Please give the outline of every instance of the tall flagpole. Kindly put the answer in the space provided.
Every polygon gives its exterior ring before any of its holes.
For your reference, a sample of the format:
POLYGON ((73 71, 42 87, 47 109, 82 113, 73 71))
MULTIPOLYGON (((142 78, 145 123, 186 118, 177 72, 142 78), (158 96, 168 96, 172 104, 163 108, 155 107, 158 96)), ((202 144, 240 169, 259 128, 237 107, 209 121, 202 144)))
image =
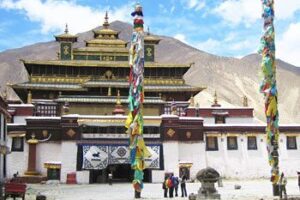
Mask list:
POLYGON ((142 7, 138 2, 135 6, 135 11, 131 13, 134 20, 133 25, 134 25, 131 40, 130 54, 129 63, 130 67, 129 84, 130 84, 128 101, 129 99, 129 113, 126 122, 127 133, 129 134, 130 142, 129 146, 130 152, 130 157, 131 167, 134 171, 134 176, 133 185, 135 192, 135 198, 140 198, 143 187, 143 178, 144 174, 143 171, 145 168, 145 163, 144 159, 151 156, 144 142, 143 135, 143 115, 144 87, 144 43, 143 14, 142 7))
POLYGON ((264 94, 265 102, 265 112, 267 124, 266 128, 267 142, 268 160, 271 167, 271 181, 273 185, 273 194, 277 195, 279 176, 279 156, 278 152, 279 128, 278 121, 279 123, 278 102, 278 94, 276 82, 276 72, 275 49, 275 41, 274 18, 274 0, 261 0, 262 4, 263 12, 262 16, 264 20, 264 32, 261 41, 259 52, 262 56, 262 60, 261 67, 264 77, 261 84, 260 88, 260 92, 264 94))

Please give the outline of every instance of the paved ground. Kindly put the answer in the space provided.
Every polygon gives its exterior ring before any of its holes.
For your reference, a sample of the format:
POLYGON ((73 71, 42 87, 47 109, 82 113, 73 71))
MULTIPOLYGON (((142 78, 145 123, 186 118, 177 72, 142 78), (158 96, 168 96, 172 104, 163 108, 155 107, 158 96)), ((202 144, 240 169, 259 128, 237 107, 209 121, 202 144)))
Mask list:
MULTIPOLYGON (((129 200, 133 199, 133 190, 130 184, 113 184, 112 186, 105 184, 81 185, 69 185, 61 184, 43 185, 37 184, 35 185, 28 185, 26 200, 35 200, 35 195, 39 193, 46 195, 48 200, 129 200)), ((267 180, 254 180, 246 181, 224 180, 223 183, 224 187, 218 188, 217 189, 221 195, 221 198, 225 200, 262 200, 260 199, 268 200, 279 199, 272 197, 272 190, 270 182, 267 180), (234 184, 238 184, 243 187, 239 190, 234 190, 234 184)), ((163 200, 163 192, 161 184, 145 184, 145 187, 142 193, 142 199, 153 200, 163 200)), ((290 196, 296 196, 300 198, 300 193, 296 179, 288 179, 287 191, 290 196)), ((197 192, 200 186, 200 183, 188 183, 187 188, 188 194, 197 192)), ((174 200, 182 200, 187 198, 176 197, 174 200)))

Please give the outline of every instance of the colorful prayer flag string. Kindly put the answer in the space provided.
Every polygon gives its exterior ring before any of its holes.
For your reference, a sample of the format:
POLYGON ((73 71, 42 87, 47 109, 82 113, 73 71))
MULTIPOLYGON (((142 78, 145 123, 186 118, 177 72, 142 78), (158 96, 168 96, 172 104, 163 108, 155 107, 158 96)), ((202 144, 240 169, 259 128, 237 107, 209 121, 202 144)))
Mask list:
POLYGON ((260 86, 260 92, 264 94, 265 100, 265 112, 267 123, 266 131, 267 139, 267 147, 269 163, 271 167, 271 181, 274 185, 278 183, 279 179, 279 160, 278 147, 279 131, 278 124, 279 120, 278 105, 278 95, 276 83, 276 72, 275 49, 275 42, 274 17, 274 0, 261 0, 262 4, 263 12, 262 16, 264 20, 264 33, 261 39, 259 52, 262 56, 262 61, 261 66, 264 77, 262 82, 260 86))
POLYGON ((140 193, 143 188, 143 178, 144 174, 143 171, 145 168, 145 163, 144 159, 151 156, 144 142, 143 135, 143 113, 142 113, 144 97, 144 76, 143 78, 144 70, 144 46, 143 13, 141 4, 136 4, 135 11, 131 13, 134 20, 134 28, 131 39, 130 56, 129 61, 130 69, 129 84, 130 84, 128 101, 129 99, 129 113, 126 122, 127 133, 129 134, 130 139, 129 143, 131 168, 134 170, 134 175, 133 186, 136 192, 140 193))

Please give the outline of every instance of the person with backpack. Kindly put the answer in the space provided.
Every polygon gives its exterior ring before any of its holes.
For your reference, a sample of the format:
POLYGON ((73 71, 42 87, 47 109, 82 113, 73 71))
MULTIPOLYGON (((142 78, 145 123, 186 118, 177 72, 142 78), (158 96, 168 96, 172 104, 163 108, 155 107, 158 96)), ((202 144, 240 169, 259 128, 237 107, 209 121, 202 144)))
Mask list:
POLYGON ((174 188, 174 178, 173 174, 171 174, 167 181, 168 181, 168 185, 167 183, 169 190, 169 197, 172 198, 173 198, 174 188))
POLYGON ((164 191, 164 198, 167 198, 168 196, 168 188, 167 184, 168 176, 165 176, 162 186, 162 188, 164 191))
POLYGON ((183 174, 181 178, 181 197, 187 197, 186 184, 187 178, 185 174, 183 174))

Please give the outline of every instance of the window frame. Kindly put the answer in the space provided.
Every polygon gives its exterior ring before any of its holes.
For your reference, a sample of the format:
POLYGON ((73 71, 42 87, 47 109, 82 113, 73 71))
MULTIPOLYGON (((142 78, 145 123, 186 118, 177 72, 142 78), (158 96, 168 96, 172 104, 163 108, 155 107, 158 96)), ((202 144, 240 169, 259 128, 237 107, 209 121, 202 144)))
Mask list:
POLYGON ((227 139, 227 150, 238 150, 238 140, 237 136, 228 136, 227 139), (229 142, 231 138, 234 139, 235 143, 235 147, 231 147, 229 144, 229 142))
POLYGON ((24 137, 14 137, 12 138, 11 147, 11 151, 14 152, 23 152, 24 150, 24 137), (21 141, 21 146, 22 147, 18 148, 15 147, 16 143, 16 139, 20 139, 21 141))
POLYGON ((255 136, 247 136, 247 149, 250 150, 257 150, 258 149, 257 144, 257 137, 255 136), (250 148, 250 144, 249 146, 250 142, 249 138, 256 139, 254 140, 255 142, 255 147, 251 148, 253 147, 250 148))
POLYGON ((287 150, 297 150, 297 137, 295 136, 286 136, 286 146, 287 150), (290 142, 289 138, 292 139, 294 139, 295 146, 293 147, 289 146, 291 145, 290 142))
POLYGON ((206 151, 218 151, 219 150, 218 145, 218 137, 216 136, 206 136, 206 151), (214 140, 215 146, 214 148, 210 148, 208 144, 208 142, 209 138, 214 140))

